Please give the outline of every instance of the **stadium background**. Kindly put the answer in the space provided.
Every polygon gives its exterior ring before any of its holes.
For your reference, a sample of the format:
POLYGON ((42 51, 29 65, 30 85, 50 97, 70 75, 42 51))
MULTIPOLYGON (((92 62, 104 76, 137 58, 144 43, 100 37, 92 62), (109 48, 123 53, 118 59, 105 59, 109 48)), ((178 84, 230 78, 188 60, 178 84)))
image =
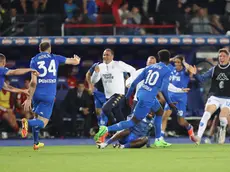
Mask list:
MULTIPOLYGON (((53 117, 61 117, 62 123, 55 123, 56 119, 51 119, 49 126, 40 134, 44 137, 89 137, 88 130, 96 125, 96 121, 94 109, 91 110, 90 117, 87 122, 91 126, 86 129, 84 125, 85 118, 82 115, 74 114, 63 116, 57 115, 60 107, 69 89, 77 86, 77 84, 85 80, 85 74, 92 64, 101 60, 103 49, 110 48, 115 51, 115 59, 124 61, 132 65, 138 69, 145 66, 145 62, 148 56, 152 55, 156 55, 158 50, 165 48, 169 49, 173 56, 177 54, 184 54, 188 63, 192 65, 197 65, 201 73, 206 71, 213 65, 217 63, 216 54, 219 48, 228 47, 230 43, 230 37, 224 34, 228 31, 229 25, 228 16, 229 18, 228 8, 229 2, 224 0, 205 0, 199 1, 191 0, 165 0, 157 6, 159 11, 153 11, 151 7, 155 1, 149 1, 147 14, 143 7, 142 1, 126 1, 130 6, 125 10, 130 10, 133 16, 132 20, 124 22, 116 11, 126 3, 115 0, 107 8, 112 10, 106 10, 102 3, 109 4, 111 0, 102 1, 96 4, 98 10, 86 13, 81 1, 73 1, 72 4, 76 4, 71 16, 69 10, 65 8, 67 1, 60 1, 56 2, 49 0, 40 1, 36 0, 26 1, 26 8, 23 8, 24 1, 9 1, 5 0, 1 2, 0 14, 1 12, 1 27, 0 52, 6 55, 7 59, 7 67, 12 68, 28 67, 30 59, 38 52, 38 46, 41 41, 50 41, 52 45, 52 50, 55 54, 59 54, 70 57, 74 54, 78 55, 82 58, 81 65, 76 67, 66 66, 60 66, 57 97, 53 117), (195 17, 206 19, 205 21, 192 22, 195 17), (75 122, 74 129, 69 125, 74 118, 75 122), (139 9, 137 16, 134 7, 139 9), (135 18, 139 19, 138 15, 142 16, 139 22, 135 18)), ((188 104, 186 118, 197 124, 203 111, 208 89, 208 82, 202 85, 198 84, 195 80, 191 79, 189 86, 191 90, 188 94, 188 104)), ((13 131, 6 121, 0 118, 0 130, 2 138, 18 138, 18 134, 13 131)), ((20 77, 9 77, 9 80, 12 85, 20 88, 24 88, 24 80, 30 76, 24 76, 20 77)), ((176 131, 176 133, 182 135, 186 133, 184 129, 180 128, 173 119, 168 127, 169 131, 176 131)), ((10 104, 19 123, 22 115, 16 111, 16 99, 17 95, 13 95, 13 100, 10 104)), ((175 133, 171 134, 175 137, 175 133)))

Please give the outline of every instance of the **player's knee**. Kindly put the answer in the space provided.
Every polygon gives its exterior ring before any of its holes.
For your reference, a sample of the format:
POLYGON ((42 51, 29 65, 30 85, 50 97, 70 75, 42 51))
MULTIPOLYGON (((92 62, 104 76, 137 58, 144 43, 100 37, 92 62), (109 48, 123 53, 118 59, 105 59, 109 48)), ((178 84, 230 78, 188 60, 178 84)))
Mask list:
POLYGON ((230 112, 228 107, 225 107, 221 109, 219 117, 220 116, 221 117, 225 117, 229 116, 230 112))
POLYGON ((217 110, 217 106, 213 104, 211 105, 207 105, 205 109, 205 111, 210 112, 208 113, 212 114, 217 110))

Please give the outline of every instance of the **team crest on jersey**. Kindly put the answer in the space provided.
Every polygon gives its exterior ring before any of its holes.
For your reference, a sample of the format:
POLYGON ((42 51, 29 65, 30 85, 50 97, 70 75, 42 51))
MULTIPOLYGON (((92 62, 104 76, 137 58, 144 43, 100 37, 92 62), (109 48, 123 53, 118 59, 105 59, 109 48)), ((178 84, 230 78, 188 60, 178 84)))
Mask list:
POLYGON ((223 81, 229 80, 225 73, 221 73, 217 76, 216 80, 223 81))

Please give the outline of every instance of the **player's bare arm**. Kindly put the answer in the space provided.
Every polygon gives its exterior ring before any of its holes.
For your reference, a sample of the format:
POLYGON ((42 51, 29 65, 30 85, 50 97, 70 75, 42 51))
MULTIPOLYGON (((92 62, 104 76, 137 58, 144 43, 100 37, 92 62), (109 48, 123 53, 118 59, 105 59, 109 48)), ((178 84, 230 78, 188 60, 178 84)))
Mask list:
POLYGON ((31 79, 29 89, 29 95, 23 104, 24 108, 24 109, 26 112, 31 110, 31 106, 32 98, 36 89, 37 83, 37 76, 33 74, 31 74, 31 79))
POLYGON ((24 90, 16 88, 6 83, 4 83, 3 89, 14 93, 26 93, 24 94, 29 95, 28 90, 24 90))
POLYGON ((185 59, 184 57, 182 62, 188 72, 192 74, 196 74, 196 70, 195 67, 192 66, 188 64, 185 60, 185 59))
POLYGON ((78 65, 80 62, 81 58, 79 56, 75 55, 74 54, 73 58, 66 58, 66 60, 65 64, 74 65, 78 65))
POLYGON ((88 84, 89 88, 89 90, 92 94, 94 87, 94 85, 91 81, 91 75, 89 71, 86 73, 86 80, 88 84))
POLYGON ((29 68, 23 68, 19 69, 9 70, 6 74, 7 76, 14 75, 23 75, 29 72, 32 72, 33 74, 38 76, 39 74, 36 70, 29 68))

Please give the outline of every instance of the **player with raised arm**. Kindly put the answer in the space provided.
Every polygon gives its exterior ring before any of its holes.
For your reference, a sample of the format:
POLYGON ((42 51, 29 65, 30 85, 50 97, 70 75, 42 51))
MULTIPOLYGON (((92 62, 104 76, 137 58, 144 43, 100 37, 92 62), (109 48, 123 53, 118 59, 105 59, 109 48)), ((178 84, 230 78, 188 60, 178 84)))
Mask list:
POLYGON ((124 114, 121 112, 120 103, 123 99, 124 100, 125 93, 125 89, 124 72, 130 73, 131 77, 132 77, 135 72, 135 68, 121 61, 114 61, 114 52, 110 49, 105 49, 103 53, 103 63, 99 64, 100 65, 95 66, 93 74, 91 78, 91 82, 94 84, 98 82, 101 78, 103 85, 107 102, 103 105, 101 115, 99 116, 103 116, 106 115, 110 121, 114 124, 114 123, 119 122, 125 120, 124 114), (113 115, 111 115, 112 113, 113 111, 113 115))
MULTIPOLYGON (((183 55, 178 55, 173 58, 169 60, 175 62, 175 66, 171 73, 170 80, 171 84, 179 88, 181 88, 182 92, 175 92, 169 89, 169 95, 171 99, 173 102, 177 102, 176 106, 178 110, 177 117, 179 125, 186 128, 188 132, 189 138, 194 137, 194 134, 192 125, 187 122, 184 117, 186 111, 187 99, 187 94, 186 92, 190 90, 186 87, 188 87, 188 82, 189 84, 190 77, 194 72, 194 68, 185 62, 185 59, 183 55)), ((167 122, 169 117, 172 113, 172 111, 166 103, 164 110, 163 118, 162 123, 162 129, 161 134, 162 132, 162 137, 164 137, 164 133, 167 126, 167 122)))
POLYGON ((23 118, 22 121, 22 137, 25 138, 28 133, 28 126, 32 127, 34 143, 33 149, 36 150, 45 145, 39 142, 39 133, 40 129, 45 127, 48 123, 52 112, 54 101, 56 95, 57 75, 58 67, 61 63, 73 65, 78 65, 80 62, 80 58, 76 55, 72 58, 66 58, 62 56, 53 54, 51 52, 51 46, 49 42, 42 42, 39 46, 39 53, 31 59, 30 67, 39 71, 40 75, 38 76, 32 75, 29 90, 29 94, 30 94, 27 98, 24 103, 24 107, 25 111, 31 110, 31 104, 33 104, 33 111, 35 114, 35 118, 30 120, 23 118))
POLYGON ((218 53, 218 56, 219 64, 218 64, 207 71, 207 72, 202 75, 197 75, 199 74, 194 75, 196 79, 200 82, 202 82, 208 79, 211 79, 211 87, 209 92, 212 96, 208 99, 205 107, 205 111, 200 122, 197 137, 195 137, 193 141, 197 144, 200 144, 201 140, 202 137, 207 125, 207 123, 210 118, 219 107, 220 109, 219 119, 220 121, 220 127, 219 143, 222 144, 225 142, 226 128, 228 124, 227 116, 228 117, 230 113, 230 94, 229 90, 230 86, 230 65, 229 61, 230 59, 229 55, 230 55, 228 50, 226 49, 220 49, 218 53))
POLYGON ((16 93, 24 93, 28 95, 28 90, 23 89, 19 89, 11 86, 5 82, 5 78, 6 76, 19 75, 23 75, 29 72, 32 72, 32 74, 37 75, 39 74, 36 70, 29 68, 16 69, 12 70, 5 67, 6 63, 6 58, 4 54, 0 53, 0 91, 3 88, 5 90, 16 93))
POLYGON ((143 71, 132 83, 126 95, 126 99, 129 99, 137 84, 143 80, 144 82, 137 94, 138 101, 136 106, 134 110, 134 115, 131 120, 121 122, 114 125, 108 127, 104 126, 101 126, 99 131, 95 136, 95 140, 97 140, 101 137, 108 132, 114 131, 118 131, 132 127, 139 123, 141 120, 145 118, 148 113, 152 110, 156 114, 155 119, 155 125, 156 133, 155 146, 160 147, 171 146, 167 143, 161 138, 161 129, 163 110, 159 102, 156 97, 159 90, 161 90, 166 100, 171 108, 176 109, 176 106, 172 102, 168 95, 168 88, 169 84, 170 70, 167 65, 169 64, 170 52, 167 50, 160 50, 158 54, 160 62, 156 64, 146 67, 143 71))

